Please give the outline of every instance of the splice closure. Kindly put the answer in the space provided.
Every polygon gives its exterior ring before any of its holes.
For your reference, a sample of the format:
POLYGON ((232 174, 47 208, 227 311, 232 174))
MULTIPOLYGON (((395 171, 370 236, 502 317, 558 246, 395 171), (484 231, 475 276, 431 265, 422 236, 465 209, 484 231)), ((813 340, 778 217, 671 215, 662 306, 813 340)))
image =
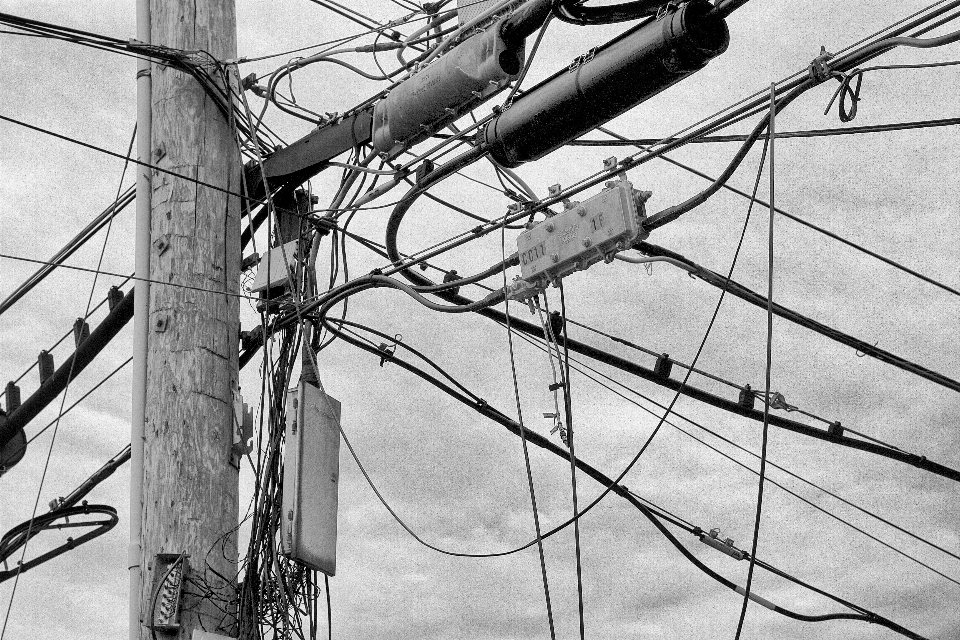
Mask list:
POLYGON ((722 540, 719 538, 720 530, 715 528, 708 533, 701 533, 698 538, 705 544, 739 561, 748 556, 741 550, 735 547, 733 539, 729 538, 722 540))
POLYGON ((644 22, 574 60, 570 66, 527 91, 487 126, 484 133, 484 144, 496 161, 511 168, 540 158, 627 111, 701 69, 713 58, 725 51, 729 42, 729 32, 723 19, 711 14, 712 4, 701 0, 695 0, 656 19, 644 22))

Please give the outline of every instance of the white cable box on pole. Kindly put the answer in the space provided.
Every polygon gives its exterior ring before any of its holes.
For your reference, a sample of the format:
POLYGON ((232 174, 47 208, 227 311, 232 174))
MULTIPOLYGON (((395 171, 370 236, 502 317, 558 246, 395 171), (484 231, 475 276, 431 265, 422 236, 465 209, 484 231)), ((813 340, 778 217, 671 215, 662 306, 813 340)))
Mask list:
POLYGON ((330 576, 335 576, 339 471, 339 453, 340 439, 339 426, 341 406, 338 400, 326 395, 317 386, 301 381, 297 388, 288 391, 286 413, 284 470, 282 500, 282 548, 284 555, 330 576))

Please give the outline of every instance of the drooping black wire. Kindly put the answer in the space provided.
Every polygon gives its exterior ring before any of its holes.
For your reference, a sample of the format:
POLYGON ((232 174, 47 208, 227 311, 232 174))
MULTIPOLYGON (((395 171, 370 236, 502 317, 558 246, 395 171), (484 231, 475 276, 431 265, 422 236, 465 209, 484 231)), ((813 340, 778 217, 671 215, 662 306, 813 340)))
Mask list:
POLYGON ((205 293, 217 294, 244 299, 257 300, 261 298, 246 295, 197 287, 147 278, 140 278, 135 276, 122 274, 98 269, 81 267, 73 265, 58 264, 42 260, 8 254, 4 253, 0 253, 0 258, 44 265, 53 265, 61 269, 71 270, 128 279, 128 280, 149 282, 153 284, 183 288, 205 293))
MULTIPOLYGON (((8 603, 2 628, 0 628, 0 640, 4 637, 6 631, 20 578, 23 560, 26 556, 29 541, 36 517, 40 499, 52 456, 57 437, 77 359, 72 358, 65 386, 61 396, 61 400, 50 443, 42 471, 36 498, 26 531, 26 540, 24 544, 20 563, 16 572, 8 603)), ((112 225, 112 219, 104 239, 93 281, 91 285, 83 317, 88 316, 93 303, 93 296, 96 289, 97 281, 109 238, 109 231, 112 225)), ((128 165, 136 133, 136 127, 134 127, 124 165, 118 182, 117 199, 120 193, 128 165)))
MULTIPOLYGON (((776 315, 805 328, 809 329, 838 343, 856 349, 857 351, 951 390, 960 392, 960 381, 930 369, 893 353, 824 324, 775 302, 773 308, 776 315)), ((676 253, 644 241, 634 246, 644 253, 653 256, 669 257, 686 265, 684 268, 694 276, 716 287, 724 286, 723 276, 703 267, 676 253)), ((734 281, 726 285, 733 295, 758 307, 765 308, 767 304, 766 297, 734 281)))
POLYGON ((555 10, 557 17, 565 22, 581 26, 610 24, 641 19, 656 15, 659 9, 668 3, 663 0, 630 0, 612 5, 590 6, 585 6, 585 0, 561 0, 556 3, 555 10))
MULTIPOLYGON (((767 315, 764 402, 759 478, 757 493, 756 511, 750 558, 742 606, 735 636, 736 640, 740 638, 750 598, 762 515, 764 482, 766 474, 767 452, 769 429, 771 378, 773 357, 773 307, 774 228, 775 170, 775 142, 776 138, 775 119, 777 110, 776 103, 776 86, 771 84, 770 99, 770 108, 767 146, 769 150, 770 208, 768 224, 767 315)), ((761 163, 757 178, 758 185, 763 166, 761 163)))
MULTIPOLYGON (((638 508, 690 561, 703 571, 729 588, 735 589, 736 585, 715 573, 694 557, 651 516, 665 517, 673 524, 698 536, 703 533, 699 528, 693 527, 674 516, 653 513, 635 498, 631 492, 589 465, 577 459, 578 467, 606 487, 616 487, 616 493, 638 508)), ((921 637, 890 621, 861 607, 849 603, 824 591, 813 589, 863 614, 829 614, 817 616, 806 616, 778 606, 773 609, 778 613, 799 620, 811 622, 844 619, 849 619, 880 624, 912 638, 921 637)), ((536 544, 536 540, 511 551, 486 554, 466 554, 440 549, 426 542, 404 523, 378 490, 344 434, 344 440, 362 473, 382 504, 400 525, 421 544, 442 554, 464 557, 495 557, 515 553, 536 544)), ((471 401, 454 392, 446 391, 454 397, 483 414, 508 427, 514 434, 519 435, 519 428, 514 421, 512 429, 508 426, 511 421, 482 401, 471 401)), ((392 356, 389 361, 409 371, 445 391, 449 389, 438 380, 402 359, 392 356)), ((535 432, 527 432, 531 443, 546 449, 565 459, 568 453, 535 432)), ((345 334, 343 340, 377 356, 383 355, 377 348, 345 334)), ((390 339, 387 335, 376 330, 356 323, 349 323, 380 337, 390 339)), ((569 520, 543 535, 544 540, 569 525, 573 521, 569 520)), ((429 360, 406 343, 400 343, 399 347, 417 354, 422 359, 429 360)), ((807 584, 778 570, 778 574, 789 579, 802 586, 807 584)), ((757 561, 764 570, 770 565, 757 561)))
MULTIPOLYGON (((776 213, 844 244, 906 273, 960 297, 960 291, 952 287, 918 272, 897 262, 827 230, 804 219, 788 212, 779 207, 775 207, 776 213)), ((676 160, 662 153, 660 159, 679 167, 702 178, 712 181, 716 178, 714 178, 686 164, 676 160)), ((645 150, 645 146, 640 143, 636 144, 622 136, 604 127, 598 127, 599 130, 615 138, 619 142, 624 142, 645 150)), ((751 197, 747 193, 724 182, 723 188, 746 198, 751 197)), ((770 204, 761 199, 756 201, 759 205, 766 207, 770 204)), ((944 122, 952 124, 960 124, 960 118, 944 122)), ((782 137, 778 133, 777 138, 782 137)))
MULTIPOLYGON (((362 242, 362 244, 363 244, 369 248, 370 248, 375 251, 382 251, 376 247, 376 243, 371 243, 368 241, 366 242, 362 242)), ((361 241, 364 239, 357 237, 353 239, 355 239, 359 241, 361 241)), ((886 544, 881 541, 877 540, 882 544, 886 544)), ((870 536, 872 538, 876 540, 878 539, 874 538, 873 537, 873 536, 870 536)), ((894 550, 899 552, 900 554, 899 550, 894 549, 894 550)), ((832 516, 829 512, 825 512, 827 513, 832 516)), ((846 523, 846 522, 841 519, 841 521, 846 523)), ((867 535, 869 536, 869 534, 865 534, 867 535)), ((837 517, 835 516, 833 516, 833 517, 837 517)), ((722 436, 717 436, 720 437, 722 436)), ((816 505, 811 505, 814 506, 816 505)), ((890 545, 885 545, 888 546, 890 545)), ((911 556, 906 556, 909 557, 911 556)))
MULTIPOLYGON (((577 583, 579 632, 581 640, 585 637, 584 609, 580 531, 579 522, 579 504, 577 486, 575 443, 570 367, 569 346, 567 340, 565 290, 562 280, 559 284, 561 329, 563 341, 563 359, 561 363, 561 368, 563 372, 564 408, 567 431, 571 480, 571 488, 574 523, 575 552, 577 583)), ((547 322, 548 338, 552 335, 552 340, 557 344, 557 336, 552 334, 553 328, 547 322)))
MULTIPOLYGON (((504 299, 505 309, 506 326, 513 388, 522 446, 522 450, 535 530, 549 629, 551 638, 555 640, 556 632, 551 599, 544 551, 542 534, 531 465, 527 442, 527 435, 523 417, 514 351, 513 336, 510 325, 509 299, 504 299)), ((505 289, 507 285, 505 247, 505 228, 501 229, 501 250, 504 266, 501 272, 505 289)))
MULTIPOLYGON (((959 586, 960 581, 952 577, 859 527, 773 480, 767 478, 766 482, 770 483, 807 505, 922 567, 959 586)), ((600 380, 596 375, 643 399, 661 410, 666 406, 591 366, 572 357, 574 364, 573 369, 619 397, 655 417, 659 417, 658 413, 600 380)), ((932 542, 913 533, 819 485, 783 467, 768 461, 769 465, 821 492, 826 494, 855 509, 950 556, 957 558, 957 555, 932 542)), ((712 429, 682 414, 674 412, 682 420, 745 453, 759 460, 759 455, 712 429)), ((668 420, 666 424, 714 452, 755 475, 759 472, 668 420)), ((541 344, 533 337, 517 332, 526 342, 543 351, 549 353, 549 348, 541 344)))
MULTIPOLYGON (((778 138, 795 138, 828 137, 877 133, 954 126, 960 124, 960 118, 937 119, 837 128, 828 128, 794 131, 787 131, 777 135, 778 138)), ((674 137, 630 138, 609 140, 579 139, 566 144, 570 146, 605 147, 628 146, 646 147, 665 141, 674 141, 674 137)), ((705 135, 689 140, 688 144, 745 142, 748 136, 743 133, 733 135, 705 135)), ((765 138, 767 134, 761 134, 761 138, 765 138)))
MULTIPOLYGON (((821 491, 825 492, 835 498, 867 514, 872 516, 893 527, 915 538, 944 552, 949 554, 949 552, 942 548, 922 538, 921 538, 897 525, 871 512, 865 510, 861 507, 850 502, 835 494, 792 473, 781 467, 776 467, 783 471, 807 483, 821 491)), ((379 255, 385 255, 382 245, 367 240, 359 236, 355 236, 354 234, 348 234, 353 239, 379 255)), ((746 450, 732 442, 724 438, 720 435, 695 422, 691 422, 692 424, 733 445, 746 451, 746 450)), ((870 537, 880 543, 903 555, 916 562, 920 562, 911 556, 904 554, 899 550, 876 538, 867 534, 861 530, 857 529, 859 531, 870 537)), ((824 511, 828 515, 838 519, 849 526, 856 528, 845 520, 840 519, 828 512, 824 511)), ((752 202, 762 202, 755 198, 751 198, 748 194, 748 199, 752 202)), ((927 568, 939 573, 934 569, 925 564, 921 563, 927 568)), ((953 580, 941 573, 940 573, 941 576, 953 580)), ((808 503, 816 508, 820 508, 810 503, 808 503)), ((796 496, 802 500, 804 500, 801 496, 796 496)), ((756 194, 756 187, 754 191, 754 197, 756 194)), ((649 353, 655 353, 657 352, 651 351, 649 353)), ((751 455, 756 455, 751 452, 751 455)), ((683 418, 689 421, 689 419, 683 418)), ((699 370, 693 369, 697 371, 699 370)))

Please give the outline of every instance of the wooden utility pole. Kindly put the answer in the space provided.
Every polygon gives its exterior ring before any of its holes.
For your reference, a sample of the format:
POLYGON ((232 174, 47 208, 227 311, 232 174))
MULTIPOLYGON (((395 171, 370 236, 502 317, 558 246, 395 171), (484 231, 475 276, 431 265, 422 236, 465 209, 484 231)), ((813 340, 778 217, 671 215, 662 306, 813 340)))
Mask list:
MULTIPOLYGON (((152 612, 166 604, 153 598, 157 575, 156 554, 187 554, 188 567, 179 631, 158 633, 158 638, 191 638, 195 628, 235 637, 235 615, 238 506, 238 471, 229 463, 234 429, 234 394, 238 379, 239 298, 197 289, 238 294, 240 261, 239 202, 235 196, 160 172, 153 172, 152 199, 150 324, 144 445, 140 637, 150 639, 152 612)), ((155 63, 152 67, 152 161, 163 168, 238 193, 240 182, 236 148, 228 122, 192 75, 155 63)), ((188 51, 204 50, 221 60, 236 58, 235 0, 151 0, 151 43, 188 51)))

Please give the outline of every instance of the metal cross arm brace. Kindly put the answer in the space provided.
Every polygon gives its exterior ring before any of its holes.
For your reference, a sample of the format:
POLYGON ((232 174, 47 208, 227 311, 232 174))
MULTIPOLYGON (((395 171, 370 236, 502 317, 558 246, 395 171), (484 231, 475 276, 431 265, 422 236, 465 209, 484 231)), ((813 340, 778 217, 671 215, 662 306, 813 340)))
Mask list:
POLYGON ((131 289, 103 320, 53 374, 42 383, 40 387, 15 410, 8 415, 6 421, 0 427, 0 447, 3 447, 17 436, 20 431, 63 391, 67 384, 84 370, 121 330, 133 316, 134 289, 131 289))
MULTIPOLYGON (((263 163, 263 171, 271 189, 289 183, 300 184, 323 170, 329 160, 356 147, 370 142, 373 117, 373 108, 368 108, 349 115, 315 130, 284 148, 277 151, 266 158, 263 163)), ((259 178, 259 169, 256 173, 259 178)))

